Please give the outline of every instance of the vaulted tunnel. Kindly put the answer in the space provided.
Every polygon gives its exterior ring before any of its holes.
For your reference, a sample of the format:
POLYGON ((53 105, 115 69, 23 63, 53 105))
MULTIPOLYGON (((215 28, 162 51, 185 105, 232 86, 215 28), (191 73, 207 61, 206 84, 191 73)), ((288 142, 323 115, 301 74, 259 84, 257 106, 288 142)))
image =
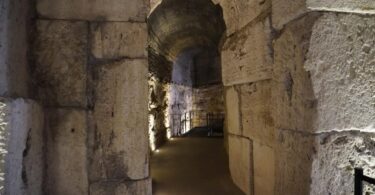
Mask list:
MULTIPOLYGON (((191 113, 197 111, 197 115, 201 115, 212 112, 221 113, 224 111, 223 101, 221 71, 221 65, 219 47, 220 42, 225 30, 225 24, 223 18, 221 7, 213 3, 209 0, 199 1, 194 0, 184 1, 165 0, 161 2, 152 12, 148 18, 148 23, 149 40, 148 44, 150 79, 150 127, 151 141, 156 143, 151 145, 159 145, 165 141, 165 137, 175 136, 181 132, 180 124, 183 116, 191 113), (210 98, 215 102, 211 106, 207 106, 210 102, 210 98), (203 91, 205 91, 205 98, 202 98, 203 91)), ((184 132, 192 127, 184 127, 184 132)), ((158 146, 152 146, 153 149, 158 146)))
POLYGON ((154 151, 151 160, 151 172, 154 183, 154 194, 177 194, 190 192, 191 194, 208 193, 242 194, 230 179, 228 157, 224 149, 224 122, 225 116, 223 87, 221 73, 221 66, 220 43, 225 31, 225 25, 220 5, 216 5, 209 0, 163 0, 151 13, 148 18, 149 43, 148 47, 150 76, 149 125, 150 148, 154 151), (189 189, 189 185, 196 186, 189 189))
POLYGON ((367 182, 356 182, 361 168, 366 177, 375 178, 375 86, 374 81, 375 5, 373 0, 211 0, 94 0, 0 0, 0 194, 9 195, 18 194, 91 195, 213 194, 281 195, 360 194, 358 187, 363 187, 363 194, 375 194, 375 187, 367 182), (200 114, 195 110, 203 110, 218 114, 200 114), (213 124, 226 127, 220 131, 213 124), (213 129, 207 132, 207 126, 213 129))

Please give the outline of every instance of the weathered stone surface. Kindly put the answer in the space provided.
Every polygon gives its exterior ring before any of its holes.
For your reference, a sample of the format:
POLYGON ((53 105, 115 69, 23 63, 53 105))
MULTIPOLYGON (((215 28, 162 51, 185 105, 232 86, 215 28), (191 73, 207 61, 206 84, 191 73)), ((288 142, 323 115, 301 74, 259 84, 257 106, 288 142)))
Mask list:
POLYGON ((30 1, 26 0, 15 1, 9 0, 2 0, 0 3, 0 56, 0 96, 7 97, 29 97, 29 87, 30 81, 28 55, 29 46, 28 41, 30 22, 29 21, 31 6, 32 8, 30 1))
POLYGON ((306 0, 308 8, 313 10, 326 11, 348 12, 357 13, 371 14, 375 14, 375 2, 372 0, 306 0))
POLYGON ((275 194, 281 194, 279 195, 290 194, 299 194, 310 194, 311 174, 311 169, 314 152, 314 139, 315 137, 307 133, 299 132, 297 131, 281 130, 278 131, 277 142, 275 149, 276 166, 275 175, 276 173, 275 182, 275 194))
POLYGON ((313 122, 316 115, 316 102, 310 76, 304 66, 307 52, 311 35, 312 27, 319 14, 315 14, 311 13, 285 26, 284 30, 278 39, 274 43, 274 58, 272 90, 272 114, 275 121, 275 125, 277 129, 284 129, 306 131, 312 131, 313 122))
POLYGON ((101 21, 145 21, 147 15, 149 10, 149 0, 113 0, 109 2, 105 0, 89 1, 91 0, 37 0, 36 6, 37 8, 38 14, 42 17, 54 19, 76 19, 80 20, 101 21))
POLYGON ((272 0, 272 26, 277 29, 282 29, 284 25, 297 18, 309 11, 306 6, 306 0, 272 0))
POLYGON ((87 133, 86 135, 87 127, 87 113, 84 111, 73 109, 48 109, 46 132, 47 136, 46 156, 47 170, 45 185, 47 194, 65 195, 68 194, 88 194, 87 162, 87 152, 86 147, 87 133))
POLYGON ((264 80, 266 81, 255 82, 257 83, 246 84, 241 86, 241 107, 243 131, 243 136, 248 137, 253 140, 258 140, 256 141, 262 142, 270 146, 274 146, 274 120, 272 116, 271 93, 271 80, 264 80))
POLYGON ((192 109, 195 110, 202 110, 207 112, 218 113, 224 113, 224 103, 223 90, 223 86, 220 84, 216 85, 212 85, 203 87, 196 88, 193 88, 193 105, 192 109))
POLYGON ((147 55, 146 51, 147 41, 148 36, 146 23, 115 22, 100 22, 96 23, 92 23, 90 26, 91 36, 91 52, 95 58, 114 59, 123 57, 136 58, 146 57, 147 55))
POLYGON ((124 60, 117 62, 97 67, 95 86, 95 98, 93 116, 91 120, 92 126, 90 132, 89 144, 90 150, 89 161, 90 169, 90 181, 121 179, 129 179, 136 180, 143 179, 148 177, 148 157, 149 153, 147 132, 148 128, 148 111, 147 106, 148 98, 148 82, 147 84, 148 71, 147 60, 124 60))
MULTIPOLYGON (((193 56, 197 56, 198 55, 200 51, 196 49, 192 49, 184 52, 178 55, 176 59, 173 63, 172 73, 171 78, 172 83, 180 85, 192 87, 194 85, 194 81, 193 79, 194 75, 194 71, 195 61, 193 56)), ((159 64, 158 66, 163 66, 159 64)))
MULTIPOLYGON (((331 134, 323 134, 316 139, 316 151, 317 155, 314 158, 312 166, 312 174, 311 194, 335 194, 339 192, 341 194, 353 194, 354 190, 354 168, 361 167, 359 168, 364 168, 364 174, 373 178, 375 177, 375 133, 345 132, 337 133, 339 132, 331 134)), ((364 188, 365 190, 364 194, 375 194, 375 186, 371 188, 364 188)))
POLYGON ((237 135, 242 135, 241 123, 240 104, 240 99, 238 91, 238 89, 239 88, 231 86, 233 87, 226 87, 225 97, 226 115, 226 120, 228 131, 229 133, 237 135))
POLYGON ((2 163, 5 161, 1 168, 1 173, 6 175, 1 175, 2 186, 2 193, 7 194, 42 194, 42 187, 44 172, 43 150, 44 142, 43 138, 44 118, 43 111, 40 105, 30 100, 21 99, 9 100, 1 100, 0 106, 2 107, 0 111, 1 135, 0 139, 2 144, 1 153, 2 163))
POLYGON ((253 147, 254 181, 254 194, 258 195, 273 195, 274 193, 275 181, 275 156, 274 149, 268 146, 263 144, 256 141, 253 141, 253 147))
POLYGON ((5 185, 5 160, 7 152, 7 141, 9 136, 8 131, 9 133, 9 119, 10 121, 9 112, 9 108, 7 99, 0 98, 0 103, 0 151, 0 193, 3 194, 5 193, 4 189, 5 185))
POLYGON ((149 89, 149 100, 148 104, 149 124, 149 133, 150 147, 152 151, 158 148, 162 145, 167 141, 167 129, 170 137, 171 135, 170 127, 174 124, 168 121, 169 116, 167 112, 168 108, 167 102, 168 100, 167 96, 168 84, 162 82, 154 77, 150 77, 148 81, 149 89))
POLYGON ((253 153, 253 148, 252 143, 249 139, 239 136, 229 135, 229 163, 231 175, 234 182, 243 192, 248 195, 252 195, 253 189, 253 163, 252 159, 253 153))
POLYGON ((375 21, 373 16, 366 16, 342 14, 325 13, 315 24, 313 30, 308 57, 305 67, 310 71, 312 83, 315 95, 318 101, 317 110, 318 114, 314 127, 316 131, 324 131, 346 129, 368 129, 373 132, 375 117, 375 50, 373 46, 375 43, 375 21))
POLYGON ((253 82, 271 78, 272 61, 270 43, 271 45, 270 32, 270 26, 269 19, 262 21, 247 27, 242 31, 233 36, 228 38, 225 43, 222 50, 222 77, 224 85, 227 86, 237 84, 253 82))
POLYGON ((194 71, 193 78, 193 86, 197 88, 201 88, 210 85, 222 85, 221 62, 221 58, 220 54, 217 50, 216 48, 214 49, 200 49, 198 50, 198 54, 193 57, 194 66, 193 71, 194 71))
POLYGON ((175 84, 171 84, 167 92, 168 96, 168 100, 170 119, 172 131, 172 135, 177 135, 180 131, 183 132, 187 129, 191 130, 188 128, 189 124, 188 123, 185 129, 185 125, 181 125, 181 119, 185 113, 188 113, 193 106, 193 91, 192 87, 188 86, 179 85, 175 84))
POLYGON ((193 104, 191 110, 193 111, 192 116, 191 125, 192 123, 192 128, 197 127, 207 126, 208 122, 213 126, 218 126, 216 127, 222 126, 224 121, 221 121, 220 118, 224 119, 224 113, 225 115, 224 107, 223 86, 220 84, 216 85, 211 85, 203 87, 193 88, 193 104), (207 114, 213 114, 212 118, 207 121, 207 114))
POLYGON ((277 29, 282 29, 284 25, 290 22, 308 12, 315 11, 323 11, 344 12, 366 14, 375 14, 375 2, 371 0, 272 0, 272 17, 273 27, 277 29))
POLYGON ((86 107, 86 77, 87 47, 88 27, 87 23, 83 22, 55 21, 39 20, 37 22, 37 35, 35 47, 36 62, 34 75, 36 79, 36 83, 39 87, 38 94, 43 103, 49 106, 65 106, 86 107))
POLYGON ((223 10, 224 15, 224 19, 227 26, 227 35, 230 35, 239 30, 252 21, 260 15, 269 12, 271 8, 271 0, 218 0, 223 10))
POLYGON ((90 187, 90 195, 152 195, 152 184, 151 179, 147 179, 143 180, 135 181, 113 182, 101 182, 93 184, 90 187))

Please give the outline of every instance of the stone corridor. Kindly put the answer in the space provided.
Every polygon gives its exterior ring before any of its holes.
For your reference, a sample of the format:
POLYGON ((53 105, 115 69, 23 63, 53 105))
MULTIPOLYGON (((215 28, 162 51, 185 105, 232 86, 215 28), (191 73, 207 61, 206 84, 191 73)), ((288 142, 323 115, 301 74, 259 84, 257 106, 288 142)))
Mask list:
POLYGON ((224 149, 223 138, 201 137, 184 137, 182 138, 174 138, 152 155, 151 160, 151 175, 153 179, 153 194, 156 195, 245 195, 232 181, 229 170, 228 157, 224 149))
MULTIPOLYGON (((156 194, 240 194, 239 190, 246 195, 353 195, 354 189, 355 169, 362 168, 366 176, 375 178, 375 0, 0 0, 0 195, 151 195, 153 186, 156 194), (206 125, 223 135, 223 140, 200 138, 182 138, 170 140, 192 128, 206 125)), ((375 195, 375 186, 366 184, 364 194, 375 195)))

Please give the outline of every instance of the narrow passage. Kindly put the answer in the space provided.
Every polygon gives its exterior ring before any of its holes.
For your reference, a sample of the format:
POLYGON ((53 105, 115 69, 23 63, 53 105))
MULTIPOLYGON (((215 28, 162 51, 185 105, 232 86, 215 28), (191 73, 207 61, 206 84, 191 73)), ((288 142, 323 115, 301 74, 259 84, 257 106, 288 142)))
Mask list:
POLYGON ((222 138, 204 137, 183 137, 181 138, 175 138, 153 154, 151 161, 151 173, 153 180, 153 194, 158 195, 244 195, 234 184, 230 177, 227 155, 224 148, 222 138))

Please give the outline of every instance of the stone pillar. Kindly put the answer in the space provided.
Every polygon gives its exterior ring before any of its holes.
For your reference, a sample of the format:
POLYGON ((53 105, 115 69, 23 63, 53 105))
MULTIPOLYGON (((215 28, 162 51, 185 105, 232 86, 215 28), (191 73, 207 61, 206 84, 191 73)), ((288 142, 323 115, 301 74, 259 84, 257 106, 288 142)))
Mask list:
POLYGON ((44 104, 48 108, 46 118, 46 160, 47 168, 45 176, 45 191, 50 194, 88 194, 88 185, 86 160, 87 120, 87 82, 88 72, 87 67, 88 23, 83 21, 43 20, 36 21, 37 37, 34 47, 36 62, 34 73, 38 88, 36 92, 38 97, 44 104))
MULTIPOLYGON (((374 40, 373 10, 375 3, 368 1, 333 1, 303 0, 295 1, 283 0, 263 1, 257 5, 255 1, 236 1, 216 0, 223 8, 228 31, 222 49, 223 79, 226 90, 227 127, 230 135, 229 142, 229 155, 233 180, 243 190, 248 194, 331 194, 339 192, 351 194, 353 190, 353 167, 363 167, 368 175, 374 176, 372 165, 373 158, 374 114, 374 79, 373 51, 372 47, 374 40), (235 167, 235 162, 241 162, 239 166, 235 167)), ((368 187, 367 192, 374 191, 368 187)))
POLYGON ((38 96, 48 108, 47 127, 47 159, 48 167, 46 177, 47 188, 46 192, 50 194, 151 194, 151 183, 149 178, 148 163, 147 110, 147 77, 148 67, 146 51, 147 32, 146 23, 146 17, 149 10, 149 2, 145 0, 134 1, 130 0, 98 1, 88 3, 84 1, 37 0, 37 10, 39 17, 37 24, 37 40, 35 45, 36 63, 35 77, 38 85, 38 96))
POLYGON ((1 125, 0 127, 1 135, 0 139, 1 145, 1 172, 2 194, 41 194, 43 190, 42 189, 44 169, 44 140, 43 136, 44 124, 44 115, 42 107, 33 100, 20 99, 0 99, 0 121, 1 125))
MULTIPOLYGON (((331 194, 339 192, 345 194, 353 194, 354 167, 363 167, 368 175, 374 176, 374 170, 370 162, 374 159, 372 140, 375 135, 373 125, 375 108, 371 106, 375 100, 374 95, 373 81, 375 71, 372 60, 374 56, 373 50, 369 47, 374 41, 373 10, 375 3, 367 1, 327 1, 309 0, 297 2, 279 1, 273 2, 273 27, 281 33, 274 40, 274 79, 276 83, 273 94, 278 142, 277 179, 276 194, 331 194), (300 181, 299 185, 295 185, 295 181, 300 181)), ((367 188, 368 193, 375 190, 367 188)))
POLYGON ((24 0, 15 2, 10 0, 0 0, 0 24, 1 22, 0 31, 0 97, 18 97, 29 98, 31 95, 30 91, 31 79, 29 72, 29 41, 31 37, 32 28, 32 24, 31 20, 33 11, 33 5, 31 5, 30 1, 24 0))
MULTIPOLYGON (((375 160, 374 143, 375 131, 374 127, 375 115, 375 87, 374 83, 375 73, 374 59, 375 51, 372 46, 375 42, 375 15, 364 16, 356 14, 334 13, 326 12, 316 21, 312 33, 308 58, 305 64, 306 69, 310 72, 315 96, 318 100, 317 109, 317 117, 313 124, 314 132, 319 133, 315 147, 317 151, 312 167, 312 178, 311 193, 318 194, 340 191, 344 193, 352 193, 354 168, 359 167, 364 168, 366 174, 373 177, 375 176, 374 164, 375 160), (325 185, 334 177, 335 181, 326 186, 325 185), (339 187, 341 183, 346 183, 345 187, 339 187), (322 38, 321 33, 327 36, 322 38), (326 52, 321 51, 324 47, 326 52), (336 148, 340 148, 339 152, 336 148)), ((374 193, 375 189, 365 189, 369 193, 374 193)), ((375 6, 373 2, 364 5, 375 6)), ((357 10, 356 6, 351 10, 357 10)))
POLYGON ((42 186, 43 182, 44 166, 44 114, 43 107, 33 99, 33 95, 31 90, 31 83, 29 51, 29 41, 33 30, 31 21, 33 10, 30 1, 24 0, 18 1, 2 0, 0 3, 0 101, 0 194, 43 194, 42 186))
POLYGON ((274 63, 273 76, 274 84, 272 88, 273 115, 275 120, 276 138, 276 182, 275 194, 310 194, 311 166, 314 153, 314 136, 312 133, 312 125, 313 121, 316 116, 316 102, 309 73, 305 70, 304 65, 308 48, 309 39, 311 35, 311 31, 315 21, 320 15, 316 13, 311 13, 307 15, 285 25, 284 30, 274 41, 274 63))
POLYGON ((248 195, 259 194, 265 195, 273 193, 274 186, 275 164, 274 121, 273 121, 271 104, 272 70, 271 26, 270 19, 271 1, 263 1, 259 3, 255 1, 228 1, 224 0, 219 2, 223 9, 224 17, 227 27, 227 34, 222 49, 222 77, 225 88, 226 118, 227 129, 229 136, 229 158, 231 174, 234 182, 248 195))

